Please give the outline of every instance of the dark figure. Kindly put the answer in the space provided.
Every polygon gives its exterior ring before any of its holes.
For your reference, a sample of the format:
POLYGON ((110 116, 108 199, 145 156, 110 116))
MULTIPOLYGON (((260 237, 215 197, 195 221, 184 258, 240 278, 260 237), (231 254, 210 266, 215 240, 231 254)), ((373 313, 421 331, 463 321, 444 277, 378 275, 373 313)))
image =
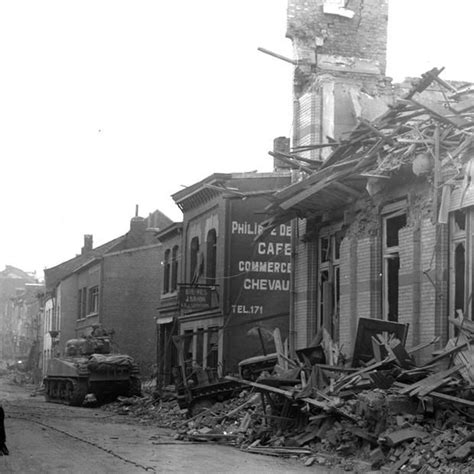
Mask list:
POLYGON ((6 437, 4 423, 4 411, 2 406, 0 404, 0 456, 9 454, 8 448, 7 448, 5 443, 6 441, 6 437))

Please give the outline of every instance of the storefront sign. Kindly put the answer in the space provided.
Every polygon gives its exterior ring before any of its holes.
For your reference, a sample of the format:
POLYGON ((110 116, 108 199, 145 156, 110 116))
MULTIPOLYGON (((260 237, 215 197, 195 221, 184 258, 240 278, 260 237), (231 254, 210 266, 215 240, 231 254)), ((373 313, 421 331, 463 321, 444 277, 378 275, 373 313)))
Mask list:
POLYGON ((201 285, 197 286, 187 285, 180 285, 179 292, 179 302, 182 309, 187 309, 195 311, 198 310, 205 310, 211 308, 212 298, 212 292, 216 290, 214 286, 205 286, 201 285))

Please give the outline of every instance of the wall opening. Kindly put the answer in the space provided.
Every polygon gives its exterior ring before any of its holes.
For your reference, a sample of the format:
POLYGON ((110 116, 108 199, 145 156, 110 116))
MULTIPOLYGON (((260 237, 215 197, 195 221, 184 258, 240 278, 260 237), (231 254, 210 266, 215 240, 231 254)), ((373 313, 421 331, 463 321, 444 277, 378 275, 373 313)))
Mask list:
MULTIPOLYGON (((383 319, 395 322, 398 322, 399 310, 399 271, 400 267, 399 248, 399 231, 406 226, 407 222, 406 212, 402 209, 398 209, 391 213, 383 216, 382 240, 383 264, 382 272, 383 282, 382 289, 383 315, 383 319)), ((391 206, 396 207, 397 203, 391 206)))
MULTIPOLYGON (((473 289, 474 291, 474 240, 473 236, 474 228, 474 207, 454 211, 450 215, 450 253, 449 276, 450 286, 449 309, 449 316, 456 317, 462 314, 464 318, 474 320, 473 289)), ((451 326, 451 334, 453 334, 451 326)))
POLYGON ((207 234, 206 245, 206 283, 209 285, 215 285, 216 281, 216 275, 217 253, 217 235, 215 229, 211 229, 207 234))
POLYGON ((322 328, 326 329, 332 338, 337 341, 339 337, 339 326, 340 274, 340 246, 342 239, 342 235, 339 230, 341 226, 337 225, 321 229, 318 241, 318 283, 317 300, 316 331, 322 328))
POLYGON ((199 239, 198 237, 194 237, 191 241, 190 250, 190 281, 193 283, 196 279, 197 281, 196 276, 198 273, 198 265, 199 243, 199 239))

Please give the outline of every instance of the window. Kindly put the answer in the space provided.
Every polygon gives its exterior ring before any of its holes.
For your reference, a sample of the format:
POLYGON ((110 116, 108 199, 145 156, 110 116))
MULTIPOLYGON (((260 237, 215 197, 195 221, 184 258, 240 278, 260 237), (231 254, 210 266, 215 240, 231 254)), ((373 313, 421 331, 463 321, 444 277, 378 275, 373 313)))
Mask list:
POLYGON ((190 277, 191 283, 197 283, 200 275, 199 254, 199 237, 195 237, 191 239, 190 252, 190 277))
POLYGON ((170 289, 170 254, 171 252, 168 248, 165 252, 164 257, 163 281, 163 293, 168 293, 170 289))
POLYGON ((382 297, 383 313, 384 320, 398 322, 399 277, 399 269, 400 265, 399 250, 399 231, 406 226, 406 214, 403 209, 399 209, 383 216, 382 221, 383 227, 382 231, 383 235, 382 247, 383 257, 383 267, 382 269, 383 283, 382 287, 383 291, 382 297))
POLYGON ((178 254, 179 248, 176 244, 176 246, 174 246, 172 250, 171 269, 171 284, 170 291, 173 292, 177 290, 178 268, 178 254))
POLYGON ((449 277, 450 285, 449 312, 450 316, 455 317, 462 313, 465 318, 474 320, 474 306, 472 301, 474 286, 474 264, 473 260, 474 242, 472 236, 474 228, 474 208, 458 210, 450 214, 449 228, 450 232, 449 277))
POLYGON ((204 331, 201 327, 197 329, 196 338, 196 357, 195 362, 197 365, 202 367, 203 363, 204 337, 204 331))
POLYGON ((89 289, 89 309, 88 314, 98 313, 99 297, 99 290, 98 286, 96 286, 89 289))
POLYGON ((216 265, 217 247, 216 242, 217 238, 215 229, 211 229, 207 234, 206 247, 206 283, 209 285, 215 285, 216 281, 216 265))
POLYGON ((207 362, 206 364, 208 368, 217 369, 218 363, 218 327, 210 327, 208 334, 207 347, 206 354, 207 362))
POLYGON ((342 233, 335 227, 321 230, 318 242, 318 286, 317 325, 317 329, 324 328, 328 331, 332 338, 338 339, 339 315, 340 275, 340 246, 342 239, 342 233))

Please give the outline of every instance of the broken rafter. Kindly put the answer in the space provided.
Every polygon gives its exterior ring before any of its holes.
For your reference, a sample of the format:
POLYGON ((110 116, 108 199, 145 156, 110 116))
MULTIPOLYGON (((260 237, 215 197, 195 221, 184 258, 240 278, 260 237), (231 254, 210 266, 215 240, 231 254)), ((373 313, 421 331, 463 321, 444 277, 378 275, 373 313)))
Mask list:
POLYGON ((269 151, 268 154, 275 158, 276 158, 291 166, 292 168, 296 168, 306 172, 309 174, 313 173, 314 169, 313 169, 302 164, 298 162, 296 164, 294 159, 291 155, 287 155, 281 152, 275 152, 269 151))
POLYGON ((292 59, 279 54, 273 52, 264 48, 260 47, 256 48, 261 52, 276 58, 279 59, 284 60, 282 61, 288 62, 296 66, 297 64, 298 66, 298 61, 292 59))
POLYGON ((332 147, 339 146, 341 142, 333 141, 335 142, 327 143, 322 143, 316 144, 304 145, 293 147, 294 152, 295 151, 302 152, 315 150, 328 147, 332 147))

